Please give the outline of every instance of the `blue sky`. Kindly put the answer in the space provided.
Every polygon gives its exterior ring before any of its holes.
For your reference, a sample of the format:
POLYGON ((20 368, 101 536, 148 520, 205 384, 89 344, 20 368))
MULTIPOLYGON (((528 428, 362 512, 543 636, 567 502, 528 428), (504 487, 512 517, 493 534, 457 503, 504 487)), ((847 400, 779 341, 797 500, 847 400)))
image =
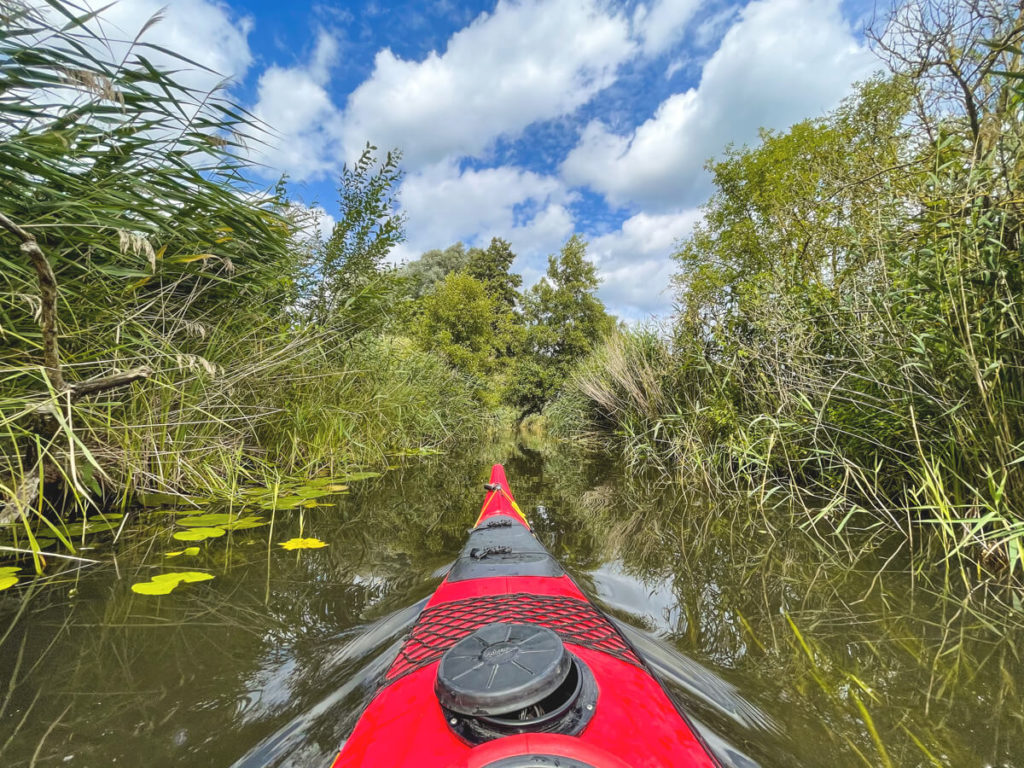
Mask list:
MULTIPOLYGON (((130 36, 166 4, 165 16, 146 36, 231 78, 230 94, 275 130, 269 146, 251 148, 265 182, 287 173, 293 194, 306 206, 321 208, 325 228, 333 221, 338 171, 369 142, 403 151, 406 175, 398 197, 408 218, 407 241, 392 255, 397 262, 452 243, 486 244, 493 235, 507 238, 519 257, 516 265, 530 285, 544 270, 547 257, 575 232, 584 235, 603 280, 600 294, 612 311, 631 322, 671 312, 672 248, 692 227, 711 188, 703 163, 730 143, 753 143, 761 126, 781 129, 799 120, 823 114, 879 66, 860 33, 873 0, 651 0, 628 2, 597 0, 524 0, 492 2, 330 2, 250 0, 122 0, 103 15, 106 23, 130 36)), ((198 71, 189 75, 196 87, 212 86, 217 78, 198 71)))

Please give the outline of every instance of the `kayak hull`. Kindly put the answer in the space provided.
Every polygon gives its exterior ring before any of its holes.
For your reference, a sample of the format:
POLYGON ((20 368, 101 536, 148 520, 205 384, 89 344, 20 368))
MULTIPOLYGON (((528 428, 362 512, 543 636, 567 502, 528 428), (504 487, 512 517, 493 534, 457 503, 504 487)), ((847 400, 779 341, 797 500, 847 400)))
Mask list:
POLYGON ((502 466, 495 464, 481 514, 463 553, 426 605, 384 678, 384 685, 370 703, 334 763, 334 768, 377 766, 393 768, 480 768, 525 755, 553 755, 565 760, 560 764, 587 765, 596 768, 663 768, 716 768, 717 762, 617 628, 588 599, 535 538, 509 491, 502 466), (443 652, 482 627, 495 622, 526 623, 546 627, 560 636, 565 648, 587 667, 597 684, 597 700, 583 730, 576 735, 526 732, 471 745, 450 724, 434 690, 443 652))

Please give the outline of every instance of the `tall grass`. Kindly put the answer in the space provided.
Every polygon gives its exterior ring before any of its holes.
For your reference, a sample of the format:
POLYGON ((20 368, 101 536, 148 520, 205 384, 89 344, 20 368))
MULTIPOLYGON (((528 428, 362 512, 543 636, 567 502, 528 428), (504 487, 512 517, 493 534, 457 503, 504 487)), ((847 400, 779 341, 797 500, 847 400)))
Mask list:
POLYGON ((448 443, 485 422, 463 379, 438 360, 387 336, 350 306, 329 321, 310 325, 296 314, 311 247, 281 189, 267 193, 247 181, 247 144, 267 139, 260 127, 222 92, 198 93, 150 61, 155 54, 174 56, 144 40, 113 41, 101 35, 93 12, 70 3, 49 0, 39 4, 1 3, 5 32, 0 39, 0 212, 11 224, 0 237, 0 474, 1 518, 20 520, 29 536, 36 523, 51 516, 129 502, 140 489, 209 494, 278 473, 328 471, 346 464, 383 462, 387 454, 448 443))

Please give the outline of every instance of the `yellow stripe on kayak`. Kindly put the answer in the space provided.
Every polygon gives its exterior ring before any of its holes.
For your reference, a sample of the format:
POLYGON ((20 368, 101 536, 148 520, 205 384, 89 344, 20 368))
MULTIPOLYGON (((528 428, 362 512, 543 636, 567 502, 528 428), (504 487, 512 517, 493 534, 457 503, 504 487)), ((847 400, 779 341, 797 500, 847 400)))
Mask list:
POLYGON ((528 525, 528 522, 525 516, 512 496, 505 492, 504 488, 502 488, 501 492, 510 503, 513 508, 523 521, 525 523, 528 525))
POLYGON ((485 515, 488 511, 490 505, 493 500, 499 493, 509 502, 513 509, 519 516, 525 524, 529 527, 528 520, 512 496, 506 492, 503 486, 499 486, 499 491, 489 493, 481 512, 474 526, 479 525, 485 515))

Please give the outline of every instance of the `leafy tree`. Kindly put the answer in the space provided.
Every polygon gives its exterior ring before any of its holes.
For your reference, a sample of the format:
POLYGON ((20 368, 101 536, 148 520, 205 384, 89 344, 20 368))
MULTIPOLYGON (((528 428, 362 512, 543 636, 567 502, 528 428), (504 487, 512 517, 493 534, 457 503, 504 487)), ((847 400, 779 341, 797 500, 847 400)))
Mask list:
POLYGON ((462 243, 458 242, 444 249, 434 249, 426 252, 418 259, 409 262, 398 270, 398 277, 404 281, 408 294, 414 299, 421 298, 432 290, 451 273, 461 270, 467 265, 470 255, 462 243))
POLYGON ((821 301, 865 266, 865 259, 876 253, 877 239, 857 240, 856 232, 878 232, 870 223, 895 219, 903 202, 896 192, 902 179, 891 172, 900 166, 907 135, 901 123, 910 106, 912 91, 902 79, 869 81, 828 119, 801 121, 785 133, 762 131, 758 147, 728 147, 723 159, 709 164, 717 190, 704 208, 704 218, 675 256, 681 268, 676 280, 681 318, 686 322, 721 332, 748 334, 763 305, 777 302, 781 296, 808 302, 821 301))
POLYGON ((527 323, 524 352, 516 361, 506 392, 506 399, 521 410, 522 415, 539 411, 561 386, 573 366, 591 351, 602 337, 613 329, 614 321, 595 294, 600 282, 594 265, 586 259, 586 242, 574 234, 558 254, 549 256, 548 273, 524 296, 524 313, 527 323))
POLYGON ((519 289, 522 284, 522 276, 511 271, 511 267, 516 257, 507 241, 500 238, 492 238, 487 250, 473 249, 469 252, 465 269, 468 274, 485 284, 501 309, 506 312, 514 312, 521 299, 519 289))
POLYGON ((481 380, 495 370, 495 330, 493 320, 495 303, 483 283, 463 272, 453 272, 444 278, 432 293, 427 294, 422 300, 422 311, 416 323, 414 332, 418 343, 423 349, 440 353, 455 367, 481 380))
POLYGON ((529 342, 533 354, 565 370, 592 350, 598 340, 614 327, 614 319, 606 313, 603 303, 595 295, 600 282, 595 265, 586 259, 586 242, 575 234, 564 246, 559 255, 550 256, 546 275, 532 288, 527 298, 526 315, 530 325, 529 342))
POLYGON ((404 216, 395 210, 396 188, 403 176, 398 164, 402 154, 396 150, 388 151, 379 164, 375 154, 377 147, 368 144, 354 166, 345 165, 340 180, 338 203, 341 215, 326 241, 319 240, 315 243, 305 270, 306 292, 310 319, 323 325, 342 310, 356 310, 355 315, 372 316, 388 299, 387 280, 380 280, 384 259, 393 247, 404 240, 404 216))

